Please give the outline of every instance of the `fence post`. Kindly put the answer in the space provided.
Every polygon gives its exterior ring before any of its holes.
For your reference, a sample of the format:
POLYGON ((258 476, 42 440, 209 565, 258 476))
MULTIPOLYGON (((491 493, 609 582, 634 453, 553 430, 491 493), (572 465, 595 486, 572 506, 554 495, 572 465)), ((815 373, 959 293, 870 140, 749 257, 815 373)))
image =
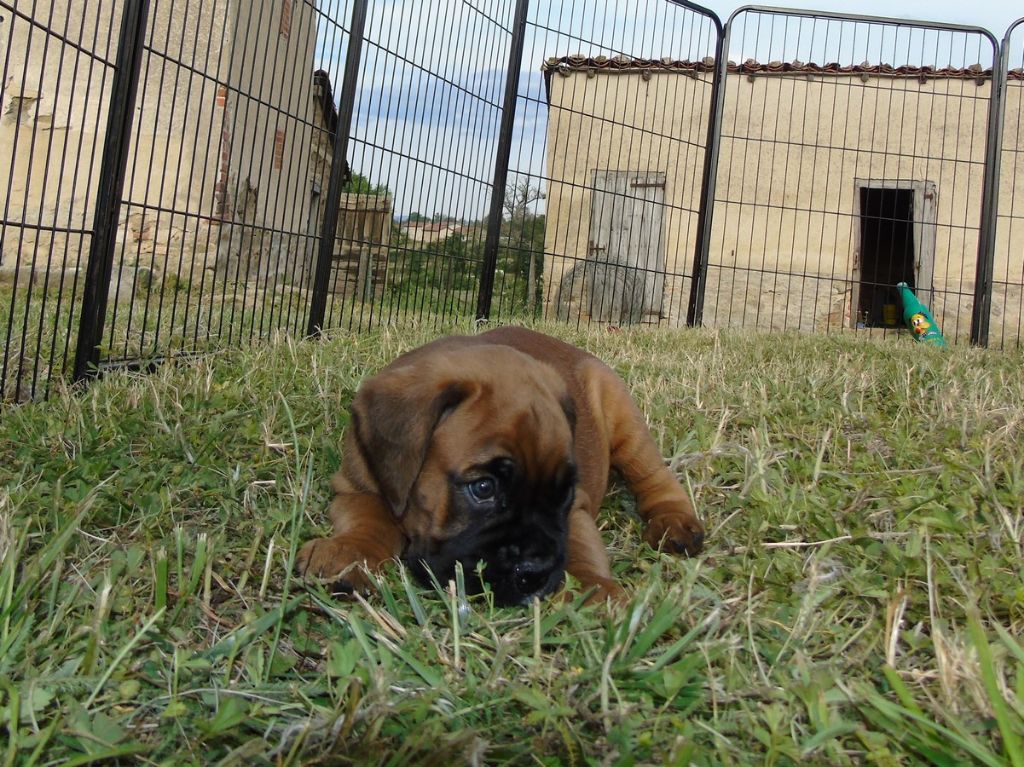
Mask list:
POLYGON ((87 264, 73 375, 75 381, 81 381, 96 374, 99 362, 99 346, 103 334, 122 197, 148 18, 149 0, 126 0, 121 22, 96 201, 93 229, 87 264))
POLYGON ((986 142, 986 152, 981 215, 970 338, 972 345, 987 346, 991 317, 996 234, 997 236, 1000 166, 1002 151, 1005 102, 1009 65, 1009 39, 1004 39, 1002 46, 991 38, 996 54, 994 60, 986 142))
POLYGON ((307 336, 314 337, 321 333, 326 311, 327 294, 338 224, 338 210, 342 189, 347 182, 349 171, 347 156, 361 61, 368 7, 368 0, 354 0, 349 33, 349 40, 338 108, 338 118, 334 136, 331 167, 311 298, 307 330, 307 336))
POLYGON ((702 325, 707 271, 710 254, 711 237, 721 145, 721 118, 724 102, 728 70, 726 54, 729 28, 724 28, 717 15, 707 11, 716 28, 717 37, 715 53, 711 100, 712 104, 708 120, 708 133, 702 180, 702 193, 698 215, 694 258, 691 276, 691 286, 687 314, 687 327, 693 327, 702 325))
POLYGON ((497 147, 492 191, 481 271, 476 314, 476 320, 486 320, 490 317, 508 173, 515 119, 529 5, 529 0, 517 0, 512 30, 512 36, 507 69, 503 108, 497 147))

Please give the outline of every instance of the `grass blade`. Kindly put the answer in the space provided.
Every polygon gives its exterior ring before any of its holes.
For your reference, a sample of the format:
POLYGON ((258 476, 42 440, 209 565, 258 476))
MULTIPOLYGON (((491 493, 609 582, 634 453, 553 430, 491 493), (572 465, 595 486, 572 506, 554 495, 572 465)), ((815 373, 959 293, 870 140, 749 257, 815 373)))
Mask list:
MULTIPOLYGON (((1024 767, 1024 752, 1021 748, 1021 742, 1012 720, 1012 715, 1004 699, 998 684, 990 647, 985 635, 977 609, 969 609, 967 619, 968 629, 978 657, 983 683, 985 688, 1003 739, 1004 752, 1013 767, 1024 767)), ((1018 721, 1017 726, 1022 723, 1018 721)))

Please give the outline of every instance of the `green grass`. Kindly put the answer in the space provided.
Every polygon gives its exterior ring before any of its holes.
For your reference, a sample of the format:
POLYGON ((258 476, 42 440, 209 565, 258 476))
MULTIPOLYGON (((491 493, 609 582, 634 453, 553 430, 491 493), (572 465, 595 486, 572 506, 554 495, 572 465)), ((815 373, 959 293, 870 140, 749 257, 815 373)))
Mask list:
MULTIPOLYGON (((307 329, 312 290, 275 279, 226 286, 222 276, 206 278, 204 285, 190 283, 171 274, 143 284, 130 300, 117 301, 112 287, 101 345, 101 361, 129 362, 250 345, 281 331, 301 336, 307 329)), ((71 377, 79 332, 82 286, 69 279, 39 277, 32 289, 0 280, 0 343, 8 349, 6 367, 0 357, 0 403, 45 400, 55 379, 71 377)), ((323 327, 358 331, 381 325, 421 321, 438 328, 452 320, 445 318, 473 316, 477 304, 476 262, 455 260, 436 254, 398 252, 389 264, 390 275, 371 301, 364 302, 341 292, 328 294, 323 327)), ((501 277, 495 284, 494 307, 504 317, 529 314, 522 297, 526 286, 514 277, 501 277)))
POLYGON ((394 569, 367 602, 339 603, 288 576, 300 542, 324 532, 329 475, 337 466, 348 404, 361 378, 438 330, 407 327, 298 343, 287 340, 162 368, 152 376, 113 375, 86 390, 6 410, 0 422, 0 765, 115 763, 178 764, 864 764, 1024 764, 1024 584, 1024 357, 965 349, 938 352, 906 341, 688 331, 552 331, 592 349, 623 374, 647 413, 663 451, 691 489, 709 528, 707 552, 691 561, 660 555, 641 544, 627 493, 613 491, 601 519, 615 569, 633 599, 619 614, 553 599, 528 610, 492 608, 485 599, 463 600, 457 585, 424 591, 394 569))

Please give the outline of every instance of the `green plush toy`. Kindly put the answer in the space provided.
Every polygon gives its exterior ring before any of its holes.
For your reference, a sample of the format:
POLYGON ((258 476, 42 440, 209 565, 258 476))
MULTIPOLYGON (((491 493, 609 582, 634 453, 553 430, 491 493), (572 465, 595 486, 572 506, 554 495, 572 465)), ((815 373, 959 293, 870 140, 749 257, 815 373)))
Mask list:
POLYGON ((905 282, 901 282, 896 285, 902 302, 904 321, 916 341, 927 343, 940 347, 946 347, 947 343, 937 323, 926 306, 918 300, 914 293, 905 282))

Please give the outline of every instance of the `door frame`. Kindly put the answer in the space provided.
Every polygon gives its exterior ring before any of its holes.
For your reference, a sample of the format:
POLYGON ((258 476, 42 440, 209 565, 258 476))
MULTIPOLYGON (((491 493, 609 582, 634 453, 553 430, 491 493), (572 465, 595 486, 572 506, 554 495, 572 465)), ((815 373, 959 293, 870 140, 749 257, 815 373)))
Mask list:
POLYGON ((852 270, 852 303, 850 313, 850 328, 857 329, 861 280, 862 224, 861 191, 867 189, 912 191, 913 195, 912 211, 913 219, 915 294, 927 306, 931 306, 934 295, 934 265, 936 245, 938 196, 936 184, 931 181, 874 179, 854 178, 854 220, 856 229, 853 237, 852 270))

